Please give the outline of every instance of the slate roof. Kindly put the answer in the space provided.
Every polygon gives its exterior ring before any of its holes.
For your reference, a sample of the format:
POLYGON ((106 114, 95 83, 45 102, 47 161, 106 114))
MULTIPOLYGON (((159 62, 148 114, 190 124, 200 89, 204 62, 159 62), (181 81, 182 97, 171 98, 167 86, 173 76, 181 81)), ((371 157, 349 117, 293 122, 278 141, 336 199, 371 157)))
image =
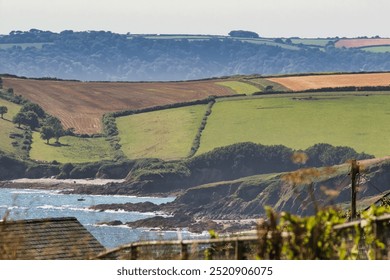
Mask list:
POLYGON ((49 218, 47 219, 40 219, 13 221, 4 221, 0 222, 0 259, 12 259, 16 260, 20 259, 29 260, 38 259, 42 260, 85 259, 91 259, 106 250, 80 223, 76 218, 49 218))

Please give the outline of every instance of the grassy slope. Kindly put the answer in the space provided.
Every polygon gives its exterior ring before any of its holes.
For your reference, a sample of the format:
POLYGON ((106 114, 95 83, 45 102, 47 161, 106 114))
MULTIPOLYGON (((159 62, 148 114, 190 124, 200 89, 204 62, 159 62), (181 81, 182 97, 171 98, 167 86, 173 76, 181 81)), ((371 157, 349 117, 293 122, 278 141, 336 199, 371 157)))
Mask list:
POLYGON ((12 133, 23 133, 23 131, 19 129, 17 129, 15 125, 12 123, 12 119, 16 113, 20 110, 20 106, 2 99, 0 99, 0 106, 6 106, 8 109, 8 113, 4 115, 4 119, 0 119, 0 150, 10 153, 15 153, 17 152, 15 148, 11 144, 14 140, 10 138, 9 139, 9 134, 12 133))
POLYGON ((239 142, 250 141, 267 145, 282 144, 295 149, 304 149, 314 144, 323 142, 336 145, 350 146, 358 151, 373 154, 379 157, 390 154, 389 142, 390 136, 390 117, 388 105, 390 101, 390 95, 355 96, 351 94, 343 96, 335 93, 329 97, 318 95, 320 100, 294 100, 290 97, 243 99, 236 101, 230 101, 226 100, 217 102, 213 108, 213 113, 209 117, 207 125, 202 135, 200 148, 197 154, 209 151, 216 147, 228 145, 239 142))
POLYGON ((203 117, 205 113, 206 105, 197 105, 195 106, 187 107, 158 111, 118 118, 117 123, 122 149, 126 156, 130 158, 156 157, 164 159, 174 159, 186 157, 190 151, 194 139, 203 117))
MULTIPOLYGON (((60 142, 62 146, 47 145, 45 140, 40 139, 40 133, 35 132, 33 135, 33 141, 32 148, 30 152, 30 156, 32 159, 51 162, 51 161, 55 160, 62 163, 73 162, 71 163, 94 162, 112 158, 114 152, 109 143, 103 138, 81 138, 68 136, 60 138, 60 142)), ((50 143, 51 144, 55 143, 54 142, 53 138, 50 143)))
POLYGON ((237 81, 226 81, 224 82, 217 82, 216 84, 231 88, 234 91, 238 94, 245 94, 249 95, 260 91, 260 89, 254 86, 243 82, 237 81))

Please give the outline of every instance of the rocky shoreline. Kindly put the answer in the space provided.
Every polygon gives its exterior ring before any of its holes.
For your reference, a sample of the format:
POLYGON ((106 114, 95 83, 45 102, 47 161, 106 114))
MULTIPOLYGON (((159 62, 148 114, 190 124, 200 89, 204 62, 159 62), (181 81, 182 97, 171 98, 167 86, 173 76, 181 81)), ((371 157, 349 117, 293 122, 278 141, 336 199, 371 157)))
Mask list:
POLYGON ((112 210, 118 211, 122 210, 126 211, 149 212, 153 212, 158 213, 156 217, 139 220, 133 222, 123 223, 120 221, 114 221, 102 223, 101 225, 118 226, 126 225, 132 228, 149 228, 167 231, 168 230, 176 230, 179 228, 185 228, 189 231, 195 233, 200 233, 212 230, 218 233, 232 233, 242 231, 252 230, 256 228, 256 222, 253 220, 242 222, 238 220, 220 220, 216 221, 207 218, 197 219, 189 215, 181 213, 175 213, 174 209, 176 208, 175 203, 170 203, 158 205, 148 202, 144 202, 140 203, 112 204, 101 204, 90 207, 90 209, 101 211, 112 210))
MULTIPOLYGON (((256 228, 256 222, 242 222, 236 217, 230 220, 218 220, 218 223, 209 217, 202 217, 198 215, 193 215, 185 206, 174 201, 166 204, 157 205, 150 202, 117 204, 101 204, 90 207, 91 210, 102 211, 111 210, 116 211, 139 212, 143 213, 150 212, 156 213, 157 216, 133 222, 123 223, 120 221, 111 221, 103 223, 100 225, 121 226, 125 225, 132 228, 147 228, 161 230, 176 230, 180 228, 185 228, 189 231, 195 233, 201 233, 205 231, 213 230, 218 233, 231 233, 249 230, 256 228)), ((36 189, 56 191, 63 194, 98 195, 129 195, 129 189, 122 186, 114 182, 103 185, 93 185, 93 180, 88 181, 87 185, 84 181, 74 180, 71 182, 67 181, 57 180, 42 181, 36 182, 34 180, 14 181, 0 181, 0 188, 27 189, 36 189)), ((179 194, 177 193, 153 193, 152 196, 157 197, 165 197, 179 194)))
POLYGON ((153 230, 171 231, 175 231, 179 229, 185 229, 190 232, 199 234, 210 231, 213 231, 219 234, 232 234, 245 231, 255 230, 257 223, 254 221, 249 222, 241 223, 237 221, 218 221, 218 222, 209 219, 197 220, 194 219, 185 215, 176 215, 171 217, 164 217, 158 216, 137 221, 133 222, 123 223, 120 221, 115 221, 100 223, 99 225, 117 226, 121 226, 125 225, 131 228, 147 228, 153 230))

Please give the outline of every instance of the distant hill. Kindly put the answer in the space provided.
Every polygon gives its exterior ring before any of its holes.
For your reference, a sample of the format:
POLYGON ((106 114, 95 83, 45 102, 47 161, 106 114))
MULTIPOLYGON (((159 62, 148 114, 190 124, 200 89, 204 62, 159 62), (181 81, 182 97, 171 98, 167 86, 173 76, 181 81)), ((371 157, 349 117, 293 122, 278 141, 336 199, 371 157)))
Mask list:
MULTIPOLYGON (((331 38, 265 38, 257 37, 252 34, 240 33, 228 36, 171 34, 167 35, 147 34, 116 34, 111 32, 97 31, 80 32, 66 31, 58 33, 33 29, 29 31, 15 31, 7 35, 0 36, 0 72, 32 77, 52 77, 83 80, 158 81, 197 79, 220 76, 242 74, 279 74, 311 72, 339 72, 384 71, 390 70, 390 50, 385 46, 373 47, 364 43, 365 49, 351 48, 343 48, 347 39, 331 38)), ((376 45, 385 43, 385 39, 374 38, 372 42, 376 45)))

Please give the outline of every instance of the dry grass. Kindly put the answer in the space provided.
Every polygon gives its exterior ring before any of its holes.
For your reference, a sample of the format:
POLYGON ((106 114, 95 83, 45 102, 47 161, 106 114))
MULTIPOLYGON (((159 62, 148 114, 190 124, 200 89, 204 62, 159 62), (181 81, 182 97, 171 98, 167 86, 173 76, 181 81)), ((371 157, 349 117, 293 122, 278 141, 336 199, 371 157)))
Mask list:
POLYGON ((343 47, 350 48, 355 48, 373 46, 377 46, 390 45, 390 39, 388 38, 375 38, 373 39, 342 39, 336 42, 335 46, 339 48, 343 47))
POLYGON ((311 89, 316 89, 334 87, 341 87, 354 86, 358 87, 371 86, 390 86, 390 73, 369 73, 365 74, 363 73, 361 74, 346 74, 324 75, 295 76, 287 77, 269 78, 269 80, 273 82, 278 83, 294 91, 301 91, 311 89))

